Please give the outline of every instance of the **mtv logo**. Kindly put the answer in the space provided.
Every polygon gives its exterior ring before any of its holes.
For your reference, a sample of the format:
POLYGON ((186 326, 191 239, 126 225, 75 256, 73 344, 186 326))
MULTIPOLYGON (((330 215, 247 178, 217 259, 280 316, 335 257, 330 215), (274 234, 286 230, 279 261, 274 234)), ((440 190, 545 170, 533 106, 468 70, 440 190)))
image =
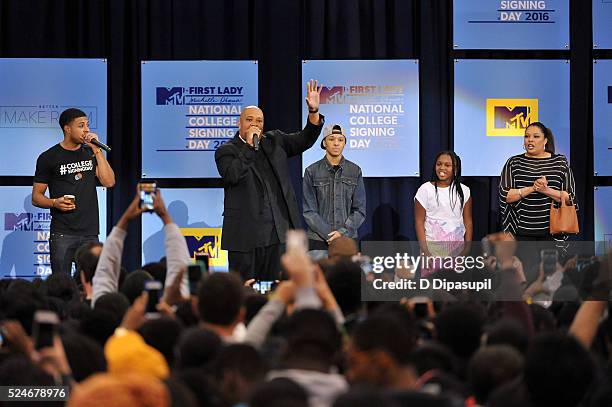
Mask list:
POLYGON ((227 268, 228 259, 227 256, 227 251, 221 249, 221 238, 222 228, 181 228, 181 234, 185 237, 189 253, 194 260, 197 254, 204 254, 208 256, 210 260, 210 265, 225 268, 227 268))
POLYGON ((12 213, 5 213, 5 226, 4 230, 8 231, 21 230, 27 230, 30 223, 34 215, 30 213, 22 213, 18 214, 12 213))
POLYGON ((160 87, 156 87, 156 105, 183 105, 184 101, 184 95, 183 97, 184 89, 181 87, 174 87, 170 88, 160 87))
POLYGON ((526 128, 532 123, 538 121, 538 99, 486 99, 486 136, 523 136, 526 128))
POLYGON ((344 103, 344 87, 342 86, 326 87, 324 86, 321 91, 320 100, 320 104, 339 104, 344 103))

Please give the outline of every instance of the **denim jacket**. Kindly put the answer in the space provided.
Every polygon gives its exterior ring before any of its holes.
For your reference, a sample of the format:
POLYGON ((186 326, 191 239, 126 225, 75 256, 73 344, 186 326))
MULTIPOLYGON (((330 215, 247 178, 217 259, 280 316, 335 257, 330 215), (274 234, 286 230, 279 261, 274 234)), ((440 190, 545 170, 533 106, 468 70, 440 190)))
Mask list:
POLYGON ((326 241, 330 232, 337 231, 343 235, 354 239, 358 238, 358 229, 365 219, 366 209, 366 198, 362 172, 359 166, 347 160, 343 157, 340 163, 340 167, 335 173, 332 166, 325 157, 311 165, 305 170, 303 185, 303 195, 304 199, 303 214, 308 226, 308 237, 313 240, 326 241))

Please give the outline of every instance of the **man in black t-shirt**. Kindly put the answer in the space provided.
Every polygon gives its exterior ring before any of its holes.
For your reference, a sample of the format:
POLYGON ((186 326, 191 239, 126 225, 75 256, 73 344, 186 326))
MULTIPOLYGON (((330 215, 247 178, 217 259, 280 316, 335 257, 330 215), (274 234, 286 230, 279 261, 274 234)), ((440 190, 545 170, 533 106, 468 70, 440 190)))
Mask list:
POLYGON ((52 216, 49 243, 52 272, 61 272, 70 273, 75 253, 79 246, 87 242, 98 241, 99 223, 98 204, 96 190, 96 176, 104 187, 111 188, 115 183, 114 173, 100 148, 90 143, 94 139, 98 139, 97 135, 89 132, 87 115, 79 109, 71 108, 61 113, 59 123, 64 135, 63 141, 44 152, 37 159, 32 195, 32 204, 41 208, 50 208, 52 216), (49 199, 44 195, 49 187, 49 199), (68 196, 74 196, 74 201, 68 196))

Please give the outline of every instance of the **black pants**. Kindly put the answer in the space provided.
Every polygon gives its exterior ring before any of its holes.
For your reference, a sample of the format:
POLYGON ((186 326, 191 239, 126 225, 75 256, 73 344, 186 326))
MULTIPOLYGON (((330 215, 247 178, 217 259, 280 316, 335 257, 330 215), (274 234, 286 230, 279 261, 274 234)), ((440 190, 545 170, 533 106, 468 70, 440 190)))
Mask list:
POLYGON ((281 245, 278 243, 268 246, 256 248, 248 252, 228 251, 229 269, 236 272, 240 273, 243 280, 253 279, 267 281, 274 280, 278 280, 280 276, 280 265, 281 245))
POLYGON ((98 242, 98 236, 86 236, 70 235, 59 233, 51 233, 49 241, 50 256, 52 273, 66 273, 70 275, 76 251, 83 244, 91 242, 98 242))

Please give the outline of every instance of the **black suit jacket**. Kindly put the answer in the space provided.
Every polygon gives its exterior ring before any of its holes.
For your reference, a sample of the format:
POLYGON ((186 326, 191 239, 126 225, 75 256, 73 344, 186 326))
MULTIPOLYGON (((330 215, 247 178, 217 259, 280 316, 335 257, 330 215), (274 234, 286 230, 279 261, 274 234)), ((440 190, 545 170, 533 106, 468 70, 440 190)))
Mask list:
MULTIPOLYGON (((256 185, 259 175, 254 168, 255 151, 237 135, 234 138, 217 149, 215 156, 215 162, 224 184, 224 204, 222 242, 222 249, 232 251, 251 251, 254 247, 254 236, 259 227, 263 202, 262 197, 258 194, 256 185)), ((308 122, 302 131, 288 134, 278 130, 266 132, 260 143, 260 148, 266 155, 270 162, 274 173, 279 182, 282 194, 278 199, 284 199, 287 206, 291 223, 295 226, 301 226, 301 219, 295 194, 290 179, 287 158, 300 154, 311 147, 316 141, 322 129, 324 118, 321 114, 320 125, 314 125, 308 122)), ((284 242, 284 236, 279 236, 280 240, 284 242)), ((272 202, 273 206, 279 202, 272 202)))

